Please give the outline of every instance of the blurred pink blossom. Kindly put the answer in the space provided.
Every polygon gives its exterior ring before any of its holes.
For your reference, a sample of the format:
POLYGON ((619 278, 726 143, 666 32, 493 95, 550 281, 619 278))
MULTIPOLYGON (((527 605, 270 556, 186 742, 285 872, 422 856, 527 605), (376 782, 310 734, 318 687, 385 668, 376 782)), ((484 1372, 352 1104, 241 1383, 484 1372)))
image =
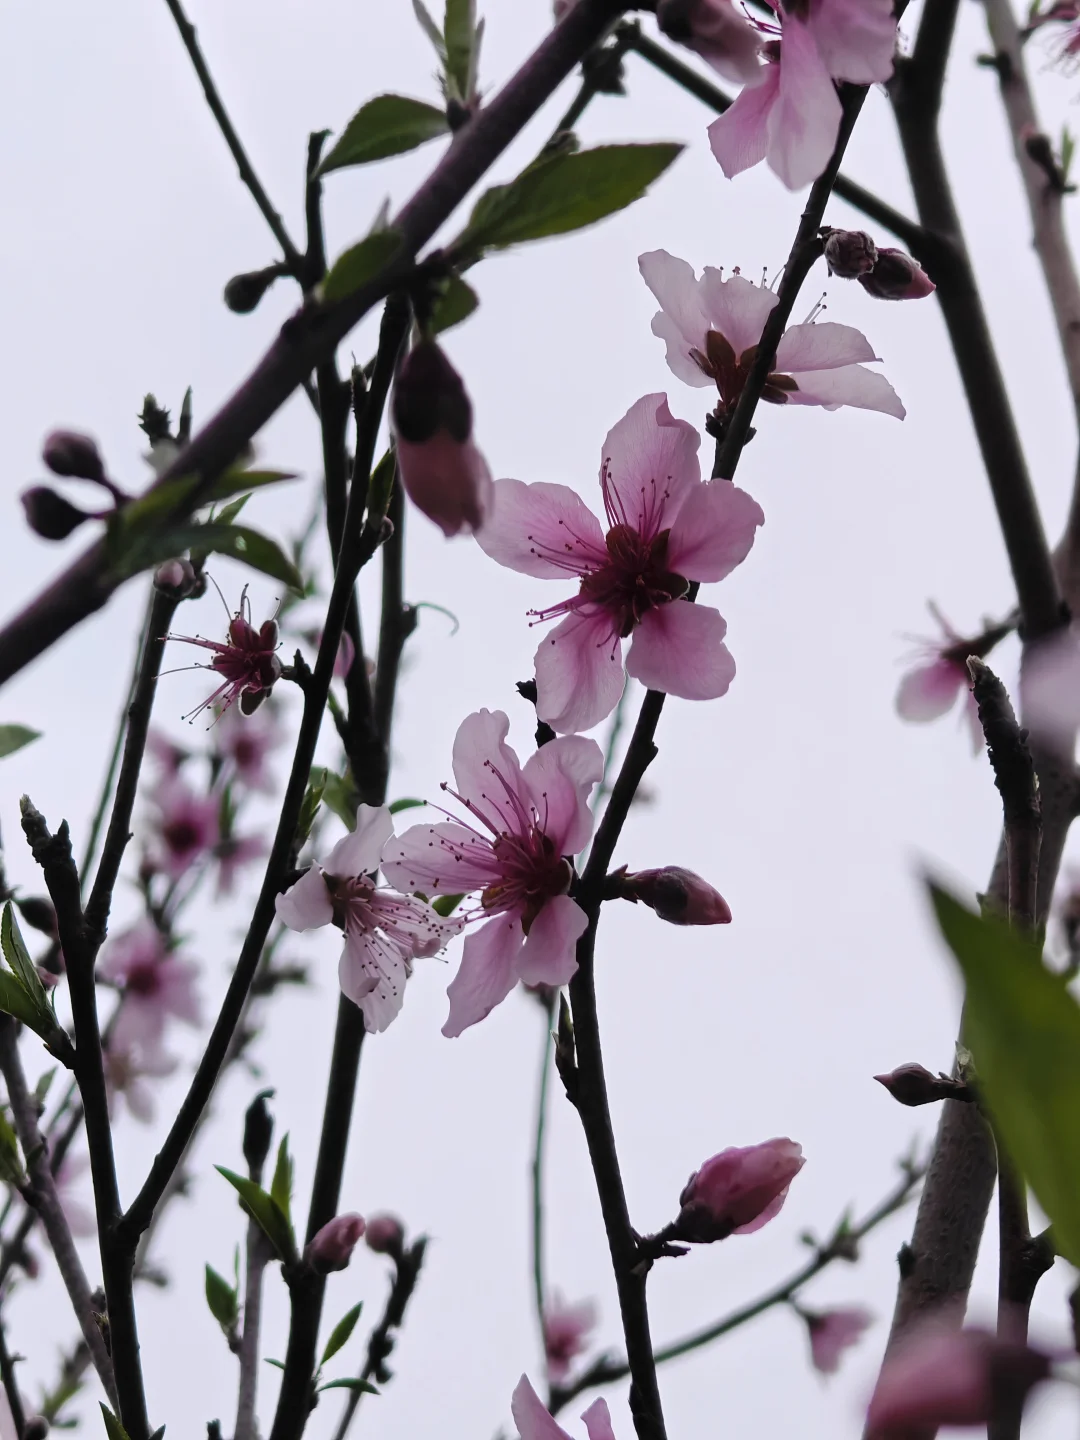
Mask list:
POLYGON ((368 1218, 364 1237, 367 1245, 373 1252, 395 1256, 400 1253, 404 1240, 405 1231, 404 1226, 398 1217, 389 1213, 378 1213, 368 1218))
POLYGON ((966 662, 969 655, 978 655, 981 648, 978 641, 969 641, 957 633, 931 602, 929 609, 942 630, 942 639, 920 641, 919 662, 903 674, 895 699, 896 711, 901 718, 910 722, 923 723, 937 719, 952 709, 958 697, 964 695, 964 715, 976 750, 982 749, 984 738, 966 662))
POLYGON ((122 997, 119 1012, 111 1030, 110 1043, 120 1051, 136 1049, 141 1053, 155 1053, 160 1047, 168 1019, 173 1017, 193 1025, 200 1023, 201 1011, 195 987, 198 967, 170 951, 162 934, 151 921, 143 920, 107 943, 97 967, 97 975, 120 986, 122 997))
POLYGON ((468 935, 458 973, 449 988, 450 1012, 442 1033, 451 1038, 484 1018, 519 982, 559 986, 568 982, 578 968, 574 949, 587 924, 585 912, 567 895, 573 871, 564 856, 577 854, 588 841, 593 824, 587 796, 603 774, 603 756, 597 743, 579 736, 561 736, 538 749, 522 767, 515 752, 505 742, 510 723, 504 713, 482 710, 464 719, 454 741, 453 766, 457 791, 444 787, 462 803, 487 834, 455 820, 413 827, 383 849, 383 872, 399 889, 432 895, 481 891, 480 906, 465 918, 488 922, 468 935))
POLYGON ((891 0, 816 0, 812 5, 780 0, 775 7, 778 26, 761 25, 778 36, 768 45, 768 60, 727 111, 710 125, 708 132, 715 157, 729 178, 765 160, 789 189, 799 189, 817 179, 827 165, 835 146, 841 117, 841 107, 834 83, 837 79, 863 85, 887 81, 892 75, 897 29, 891 0))
POLYGON ((343 1270, 348 1266, 355 1248, 365 1231, 365 1220, 355 1211, 337 1216, 322 1227, 305 1248, 304 1258, 318 1274, 343 1270))
POLYGON ((680 1213, 676 1223, 676 1238, 697 1242, 721 1240, 732 1234, 747 1234, 757 1231, 778 1214, 784 1203, 790 1184, 805 1163, 800 1146, 787 1138, 776 1138, 753 1146, 727 1149, 708 1160, 691 1177, 680 1196, 680 1213))
POLYGON ((123 1097, 132 1116, 143 1123, 151 1123, 155 1114, 154 1087, 148 1082, 170 1076, 177 1069, 178 1060, 159 1049, 145 1051, 135 1048, 121 1049, 112 1038, 104 1049, 104 1064, 106 1084, 111 1114, 115 1114, 118 1100, 123 1097))
MULTIPOLYGON (((640 273, 662 308, 652 320, 652 332, 666 343, 668 368, 683 382, 696 387, 715 385, 720 397, 719 414, 732 412, 749 376, 764 327, 779 298, 772 290, 745 279, 736 268, 725 281, 722 270, 706 267, 699 280, 689 263, 660 249, 638 256, 640 273)), ((809 322, 788 327, 781 338, 762 399, 774 404, 809 405, 834 410, 844 405, 878 411, 903 419, 907 412, 887 379, 862 363, 879 361, 867 339, 852 326, 809 322)))
POLYGON ((765 517, 754 499, 727 480, 702 483, 697 455, 700 437, 690 424, 672 417, 664 394, 650 394, 637 401, 609 433, 602 452, 600 482, 607 523, 607 533, 574 490, 557 484, 498 480, 491 515, 476 537, 484 551, 503 566, 540 578, 578 579, 578 593, 534 614, 539 620, 566 617, 541 643, 535 655, 538 716, 560 733, 591 729, 613 710, 624 688, 622 641, 633 636, 625 672, 649 687, 689 699, 712 699, 725 694, 735 673, 734 661, 723 642, 727 624, 715 609, 685 600, 691 581, 721 581, 744 560, 765 517))
POLYGON ((173 880, 178 879, 197 861, 214 849, 220 837, 219 822, 220 799, 213 795, 198 795, 179 779, 163 780, 152 794, 152 802, 158 811, 152 822, 151 862, 173 880))
POLYGON ((282 740, 281 730, 274 708, 260 709, 255 715, 244 716, 238 708, 226 709, 212 731, 216 753, 229 765, 230 777, 238 780, 249 789, 272 793, 275 788, 275 778, 267 762, 282 740))
POLYGON ((849 1307, 817 1312, 801 1312, 808 1328, 813 1367, 823 1374, 834 1374, 838 1369, 843 1353, 860 1340, 864 1332, 874 1321, 870 1312, 860 1307, 849 1307))
POLYGON ((151 726, 147 736, 146 751, 159 765, 164 776, 174 776, 178 774, 182 765, 190 756, 190 752, 177 745, 163 732, 151 726))
MULTIPOLYGON (((571 1440, 570 1436, 557 1423, 540 1400, 526 1376, 522 1376, 513 1394, 511 1405, 512 1415, 519 1432, 520 1440, 571 1440)), ((597 1399, 582 1414, 589 1440, 615 1440, 607 1404, 603 1399, 597 1399)))
POLYGON ((564 1302, 560 1294, 555 1291, 545 1306, 543 1318, 543 1334, 548 1380, 551 1385, 561 1385, 566 1381, 574 1360, 587 1349, 590 1335, 597 1325, 597 1311, 594 1302, 586 1301, 571 1305, 564 1302))
POLYGON ((381 852, 393 835, 393 820, 387 807, 358 806, 355 830, 335 845, 323 865, 313 864, 289 890, 276 898, 277 916, 287 927, 300 932, 333 923, 344 932, 345 939, 339 963, 339 983, 344 994, 362 1010, 368 1032, 383 1032, 400 1011, 413 958, 435 955, 461 927, 460 919, 443 919, 426 902, 376 887, 372 877, 379 867, 381 852))
POLYGON ((218 875, 216 892, 219 897, 229 896, 234 893, 239 874, 243 867, 269 853, 269 844, 261 835, 233 836, 220 840, 215 850, 215 855, 218 862, 218 875))

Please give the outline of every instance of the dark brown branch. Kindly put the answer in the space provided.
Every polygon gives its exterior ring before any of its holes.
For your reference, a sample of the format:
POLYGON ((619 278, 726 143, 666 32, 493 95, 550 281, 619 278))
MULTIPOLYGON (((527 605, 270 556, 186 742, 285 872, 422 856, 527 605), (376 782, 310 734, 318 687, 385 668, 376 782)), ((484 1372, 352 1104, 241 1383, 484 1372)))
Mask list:
POLYGON ((15 1433, 16 1440, 23 1440, 26 1423, 26 1418, 15 1370, 15 1360, 8 1347, 6 1332, 2 1316, 0 1316, 0 1378, 7 1400, 15 1433))
POLYGON ((404 645, 417 625, 417 610, 404 601, 404 540, 406 513, 403 493, 399 478, 395 475, 388 513, 393 531, 382 552, 382 583, 379 644, 375 682, 374 712, 376 732, 387 745, 404 645))

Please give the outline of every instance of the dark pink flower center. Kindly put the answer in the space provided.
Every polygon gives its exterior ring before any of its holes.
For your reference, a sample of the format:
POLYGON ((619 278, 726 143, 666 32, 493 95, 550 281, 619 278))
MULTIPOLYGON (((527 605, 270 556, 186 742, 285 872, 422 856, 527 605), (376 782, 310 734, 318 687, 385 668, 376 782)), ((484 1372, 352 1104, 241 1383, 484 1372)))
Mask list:
MULTIPOLYGON (((749 347, 737 357, 729 341, 719 332, 710 329, 705 338, 705 352, 692 348, 691 356, 702 372, 715 381, 720 396, 722 413, 730 413, 734 408, 745 385, 757 354, 757 345, 749 347)), ((761 398, 771 403, 786 403, 790 392, 799 389, 793 376, 774 371, 768 377, 761 398)))
POLYGON ((192 818, 182 817, 175 820, 167 822, 162 826, 162 836, 169 850, 177 856, 182 856, 202 849, 204 842, 203 831, 192 818))
POLYGON ((135 965, 128 972, 125 979, 125 989, 128 993, 148 998, 157 994, 161 988, 161 978, 158 963, 154 961, 146 961, 135 965))
POLYGON ((501 876, 481 893, 481 906, 486 911, 520 909, 523 932, 527 934, 532 923, 548 900, 567 891, 573 875, 569 862, 556 853, 550 838, 534 825, 523 835, 503 833, 494 840, 492 848, 502 870, 501 876))
POLYGON ((626 524, 619 523, 612 526, 606 537, 608 563, 581 579, 580 598, 600 605, 611 614, 620 637, 626 638, 649 610, 685 595, 689 587, 686 578, 669 570, 666 563, 670 530, 663 530, 651 540, 626 524))

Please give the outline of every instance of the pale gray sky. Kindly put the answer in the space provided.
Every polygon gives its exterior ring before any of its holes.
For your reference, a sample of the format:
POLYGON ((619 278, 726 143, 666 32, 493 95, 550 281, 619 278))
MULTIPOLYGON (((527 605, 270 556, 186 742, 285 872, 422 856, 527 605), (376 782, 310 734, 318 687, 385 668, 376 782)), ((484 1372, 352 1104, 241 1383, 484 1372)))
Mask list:
MULTIPOLYGON (((688 1172, 719 1148, 790 1134, 809 1156, 782 1216, 764 1231, 657 1267, 650 1288, 655 1337, 661 1343, 751 1297, 801 1262, 800 1231, 825 1232, 849 1203, 861 1214, 892 1186, 894 1158, 932 1133, 937 1114, 902 1110, 869 1077, 904 1060, 948 1067, 959 1005, 956 981, 928 923, 916 872, 928 860, 971 888, 984 884, 997 840, 997 799, 984 758, 973 759, 958 721, 905 728, 891 710, 906 633, 929 631, 928 595, 961 630, 1008 609, 1013 596, 988 494, 935 302, 889 306, 832 281, 827 316, 865 330, 909 417, 764 408, 738 479, 763 505, 767 522, 746 565, 714 592, 739 669, 730 695, 709 705, 668 704, 647 785, 655 800, 627 824, 617 862, 690 865, 722 889, 736 917, 723 931, 680 932, 627 905, 604 915, 598 954, 599 1003, 617 1134, 635 1223, 648 1230, 669 1219, 688 1172)), ((41 436, 59 422, 93 431, 122 482, 144 482, 135 417, 146 389, 173 406, 191 383, 198 418, 211 414, 254 363, 294 300, 282 284, 252 318, 229 315, 218 296, 230 274, 270 262, 275 249, 215 130, 164 4, 119 0, 108 8, 49 0, 3 9, 0 178, 10 211, 0 236, 6 466, 4 611, 36 591, 83 540, 49 547, 25 533, 16 494, 36 477, 41 436)), ((431 1434, 483 1440, 505 1422, 518 1375, 542 1376, 529 1285, 527 1165, 543 1019, 520 994, 456 1042, 440 1037, 449 967, 421 961, 399 1023, 366 1047, 344 1197, 348 1209, 393 1209, 434 1240, 384 1397, 365 1401, 360 1425, 388 1440, 431 1434)), ((482 309, 446 342, 475 399, 477 436, 496 474, 569 483, 594 504, 600 445, 609 427, 642 392, 666 388, 675 414, 701 424, 706 397, 672 378, 648 326, 655 304, 636 273, 637 253, 660 246, 693 262, 775 272, 786 256, 802 205, 763 168, 727 183, 707 150, 704 110, 630 57, 627 100, 597 100, 580 129, 585 140, 683 138, 689 150, 644 202, 593 231, 490 260, 473 274, 482 309)), ((307 131, 342 126, 365 98, 387 89, 434 99, 433 58, 407 4, 192 0, 201 40, 259 172, 297 234, 307 131)), ((960 200, 1050 531, 1064 516, 1076 437, 991 73, 971 63, 985 44, 978 6, 963 13, 944 122, 960 200)), ((497 568, 468 540, 448 544, 424 519, 410 516, 408 598, 450 606, 462 628, 424 611, 402 688, 391 795, 435 795, 459 719, 480 705, 508 710, 517 745, 530 747, 529 715, 512 684, 528 675, 536 639, 523 614, 552 588, 497 568)), ((828 1385, 809 1369, 802 1326, 782 1312, 661 1373, 671 1435, 855 1436, 885 1334, 904 1219, 878 1233, 858 1268, 833 1268, 806 1300, 866 1303, 882 1318, 828 1385)), ((201 1144, 195 1202, 176 1205, 158 1242, 174 1286, 139 1296, 152 1419, 180 1436, 234 1413, 236 1366, 201 1299, 203 1262, 227 1270, 242 1221, 212 1163, 237 1164, 241 1113, 257 1082, 233 1075, 201 1144)), ((16 824, 19 793, 84 835, 143 604, 134 585, 0 695, 0 720, 34 724, 46 738, 0 768, 0 816, 13 878, 33 882, 16 824)), ((256 1052, 296 1151, 299 1196, 309 1189, 336 998, 334 936, 317 934, 287 947, 313 961, 319 986, 279 1002, 256 1052)), ((615 1293, 577 1116, 554 1094, 549 1155, 549 1280, 569 1298, 598 1297, 601 1345, 621 1348, 615 1293)), ((435 148, 327 181, 330 250, 362 234, 386 194, 398 205, 436 160, 435 148)), ((301 470, 304 482, 251 502, 252 522, 285 535, 319 477, 317 430, 304 400, 294 401, 260 438, 263 458, 301 470)), ((501 83, 550 22, 544 0, 485 0, 484 86, 501 83)), ((26 1375, 47 1377, 69 1332, 51 1279, 21 1293, 12 1311, 26 1375)), ((909 205, 887 102, 871 94, 845 170, 909 205)), ((190 947, 205 961, 207 1001, 220 995, 243 915, 202 911, 190 947)), ((384 1301, 383 1264, 364 1252, 329 1286, 328 1323, 361 1297, 372 1321, 384 1301)), ((125 1195, 142 1179, 159 1134, 124 1121, 118 1139, 125 1195)), ((1037 76, 1049 129, 1074 118, 1072 81, 1050 72, 1037 76)), ((158 717, 171 725, 205 693, 202 676, 165 680, 158 717)), ((505 177, 532 154, 573 93, 570 83, 498 168, 505 177)), ((1044 1281, 1036 1309, 1051 1337, 1065 1333, 1065 1279, 1044 1281)), ((265 1354, 285 1352, 285 1289, 271 1276, 265 1354)), ((1034 1440, 1071 1433, 1072 1414, 1049 1401, 1029 1429, 1034 1440)), ((183 614, 183 630, 215 634, 223 619, 216 597, 183 614)), ((622 1386, 609 1393, 619 1440, 632 1434, 622 1386)), ((308 1433, 329 1436, 339 1408, 329 1396, 308 1433)), ((214 572, 234 604, 241 573, 221 563, 214 572)), ((264 1366, 261 1415, 269 1421, 277 1373, 264 1366)), ((795 317, 810 309, 826 283, 820 266, 795 317)), ((180 1079, 162 1090, 162 1123, 182 1092, 180 1079)), ((366 358, 374 329, 370 319, 351 343, 366 358)), ((988 1267, 977 1285, 984 1308, 995 1284, 988 1267)), ((359 1331, 337 1373, 358 1361, 359 1331)), ((274 591, 253 584, 256 613, 274 591)), ((837 202, 829 219, 859 223, 837 202)))

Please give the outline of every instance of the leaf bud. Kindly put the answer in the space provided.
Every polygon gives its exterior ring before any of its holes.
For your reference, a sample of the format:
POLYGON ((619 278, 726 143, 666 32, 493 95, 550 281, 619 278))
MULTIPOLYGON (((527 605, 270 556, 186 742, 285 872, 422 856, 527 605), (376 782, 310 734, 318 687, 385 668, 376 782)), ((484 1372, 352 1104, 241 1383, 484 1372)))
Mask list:
POLYGON ((50 433, 43 443, 42 458, 46 466, 55 474, 62 477, 78 478, 102 483, 105 479, 104 465, 96 444, 92 438, 77 432, 58 430, 50 433))
POLYGON ((266 1101, 274 1094, 273 1090, 264 1090, 259 1093, 246 1111, 243 1140, 243 1154, 251 1175, 261 1175, 271 1145, 273 1130, 273 1119, 266 1101))
POLYGON ((22 1431, 21 1440, 45 1440, 50 1431, 50 1424, 44 1415, 36 1414, 26 1418, 22 1431))
POLYGON ((63 540, 87 520, 95 517, 75 506, 49 487, 35 486, 23 492, 20 497, 30 528, 42 538, 53 541, 63 540))
POLYGON ((832 229, 824 240, 824 254, 830 273, 844 279, 857 278, 870 271, 878 258, 878 251, 871 236, 863 231, 851 231, 832 229))
POLYGON ((267 291, 282 274, 281 265, 272 265, 263 269, 234 275, 226 284, 223 293, 224 304, 234 313, 245 314, 253 312, 259 304, 267 291))

